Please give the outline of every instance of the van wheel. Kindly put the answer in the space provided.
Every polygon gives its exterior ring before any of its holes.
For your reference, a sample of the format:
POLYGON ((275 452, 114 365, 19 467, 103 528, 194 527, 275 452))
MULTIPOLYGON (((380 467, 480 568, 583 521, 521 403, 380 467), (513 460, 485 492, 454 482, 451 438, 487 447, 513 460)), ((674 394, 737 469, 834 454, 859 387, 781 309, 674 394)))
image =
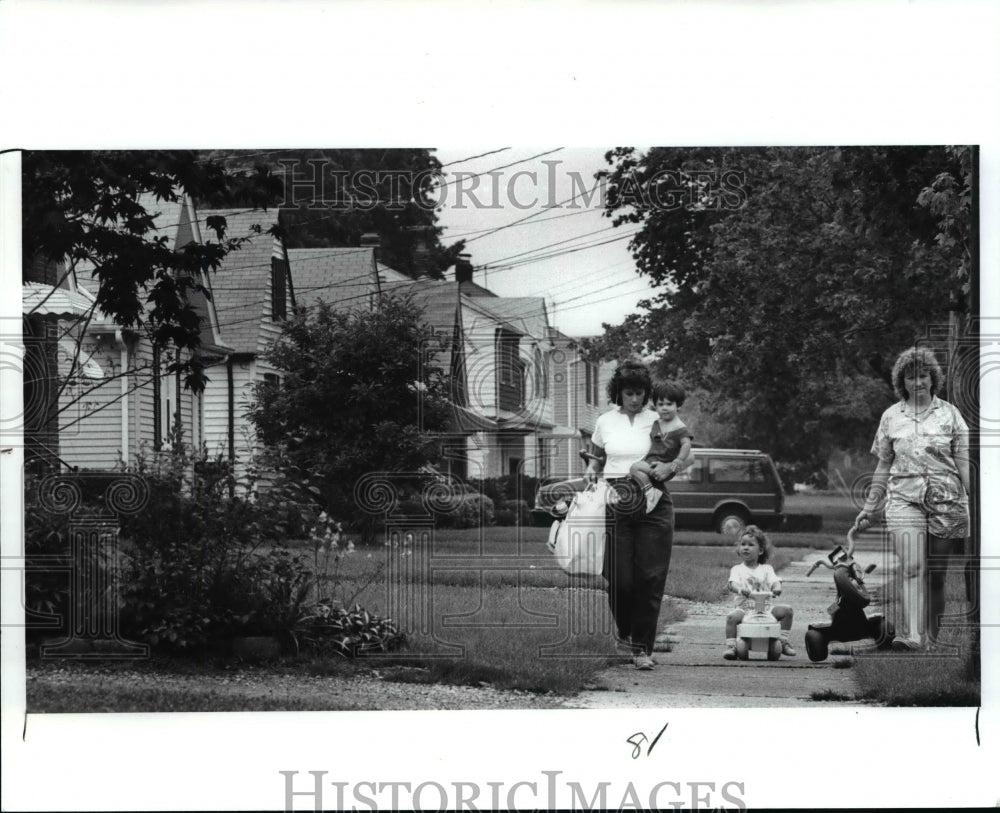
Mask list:
POLYGON ((737 536, 741 534, 749 522, 749 516, 744 509, 737 507, 723 507, 716 513, 715 520, 715 528, 718 534, 730 536, 737 536))

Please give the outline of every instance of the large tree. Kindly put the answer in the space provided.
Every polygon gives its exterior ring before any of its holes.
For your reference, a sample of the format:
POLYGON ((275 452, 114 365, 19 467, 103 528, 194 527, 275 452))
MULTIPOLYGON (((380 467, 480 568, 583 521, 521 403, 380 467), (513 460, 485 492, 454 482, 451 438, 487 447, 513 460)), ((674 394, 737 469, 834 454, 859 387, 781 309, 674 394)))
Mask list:
POLYGON ((388 148, 384 149, 286 149, 266 151, 236 150, 213 150, 205 156, 235 171, 250 171, 256 164, 265 164, 282 182, 281 193, 272 200, 273 205, 282 206, 286 241, 289 247, 304 248, 358 245, 363 234, 372 232, 380 237, 380 257, 388 266, 414 277, 424 274, 438 279, 464 248, 464 240, 445 248, 440 241, 441 229, 437 224, 435 185, 446 182, 444 168, 429 148, 388 148))
POLYGON ((627 349, 655 355, 662 373, 678 376, 709 393, 711 410, 732 425, 732 440, 763 446, 783 461, 819 465, 831 445, 870 432, 873 419, 889 399, 888 374, 896 352, 925 335, 929 325, 948 323, 949 310, 967 308, 953 254, 940 249, 941 214, 918 202, 927 187, 943 174, 960 174, 961 152, 922 147, 882 148, 655 149, 643 154, 627 147, 608 153, 608 212, 616 224, 635 223, 641 226, 631 245, 639 274, 648 276, 662 291, 622 325, 607 329, 602 348, 606 354, 627 349))

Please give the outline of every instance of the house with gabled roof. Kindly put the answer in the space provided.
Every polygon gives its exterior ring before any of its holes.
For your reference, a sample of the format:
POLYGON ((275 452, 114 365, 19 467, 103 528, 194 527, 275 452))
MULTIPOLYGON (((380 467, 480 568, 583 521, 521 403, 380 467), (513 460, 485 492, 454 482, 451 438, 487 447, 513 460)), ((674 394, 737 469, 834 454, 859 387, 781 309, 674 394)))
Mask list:
POLYGON ((550 340, 553 346, 552 363, 553 434, 561 440, 553 443, 553 476, 578 477, 584 466, 578 455, 579 449, 592 450, 591 438, 599 415, 611 408, 605 391, 614 367, 612 363, 591 361, 582 351, 581 338, 568 336, 555 328, 550 328, 550 340))
POLYGON ((249 464, 262 448, 248 414, 256 384, 279 384, 281 375, 266 359, 266 352, 281 335, 281 323, 295 310, 296 302, 288 255, 283 238, 268 231, 279 225, 279 210, 200 210, 202 220, 220 216, 226 218, 226 238, 247 238, 240 248, 227 254, 219 267, 211 274, 210 287, 220 330, 229 351, 209 360, 205 370, 209 380, 203 394, 203 446, 210 457, 220 457, 229 463, 237 477, 244 475, 249 464))
MULTIPOLYGON (((27 374, 25 387, 46 414, 41 420, 25 420, 38 424, 33 456, 67 468, 109 470, 135 461, 137 455, 162 448, 173 439, 197 446, 202 442, 202 401, 200 395, 183 388, 180 373, 167 373, 173 350, 156 348, 142 332, 117 326, 95 307, 99 284, 90 265, 81 261, 72 266, 27 260, 22 295, 27 335, 48 337, 46 380, 33 380, 27 374)), ((175 201, 159 200, 152 194, 142 194, 138 201, 154 218, 153 236, 166 238, 166 247, 178 251, 193 241, 201 242, 201 228, 191 198, 183 193, 175 201)), ((202 321, 201 354, 212 355, 227 352, 220 338, 218 319, 210 298, 192 291, 188 301, 202 321)), ((201 285, 209 285, 207 274, 202 274, 201 285)), ((34 432, 36 427, 26 426, 26 432, 34 432)))
POLYGON ((461 283, 462 322, 466 352, 470 407, 498 424, 494 434, 481 433, 475 439, 480 448, 470 451, 470 466, 477 464, 482 477, 522 474, 539 477, 549 475, 551 468, 553 419, 550 364, 552 346, 548 339, 547 313, 543 298, 511 298, 467 293, 465 284, 461 283))
POLYGON ((522 473, 537 476, 547 475, 551 467, 553 414, 550 386, 550 355, 552 347, 548 339, 547 312, 542 298, 502 298, 471 280, 471 266, 462 258, 454 268, 454 280, 382 280, 382 293, 398 293, 411 297, 424 310, 423 320, 432 327, 443 349, 438 362, 451 371, 455 436, 446 445, 451 472, 474 479, 522 473))

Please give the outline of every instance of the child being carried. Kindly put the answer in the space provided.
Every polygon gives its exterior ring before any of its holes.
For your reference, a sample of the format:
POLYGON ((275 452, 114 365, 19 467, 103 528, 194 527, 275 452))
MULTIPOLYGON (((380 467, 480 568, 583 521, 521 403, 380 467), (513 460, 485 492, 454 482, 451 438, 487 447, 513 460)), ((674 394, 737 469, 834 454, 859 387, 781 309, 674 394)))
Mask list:
POLYGON ((672 381, 654 382, 652 393, 652 402, 659 416, 651 431, 651 446, 645 458, 630 467, 630 474, 642 487, 646 500, 646 513, 651 512, 662 498, 663 490, 652 481, 653 463, 670 463, 671 472, 666 480, 670 480, 686 467, 692 459, 691 444, 693 435, 677 414, 686 397, 683 387, 672 381))

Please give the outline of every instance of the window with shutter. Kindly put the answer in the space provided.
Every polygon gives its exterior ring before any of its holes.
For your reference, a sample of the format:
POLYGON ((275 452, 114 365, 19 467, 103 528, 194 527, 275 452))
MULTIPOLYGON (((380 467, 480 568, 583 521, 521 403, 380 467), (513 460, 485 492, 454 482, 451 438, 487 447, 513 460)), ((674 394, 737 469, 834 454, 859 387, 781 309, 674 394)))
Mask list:
POLYGON ((272 257, 271 262, 271 319, 277 321, 285 319, 287 314, 286 301, 286 263, 280 259, 272 257))

